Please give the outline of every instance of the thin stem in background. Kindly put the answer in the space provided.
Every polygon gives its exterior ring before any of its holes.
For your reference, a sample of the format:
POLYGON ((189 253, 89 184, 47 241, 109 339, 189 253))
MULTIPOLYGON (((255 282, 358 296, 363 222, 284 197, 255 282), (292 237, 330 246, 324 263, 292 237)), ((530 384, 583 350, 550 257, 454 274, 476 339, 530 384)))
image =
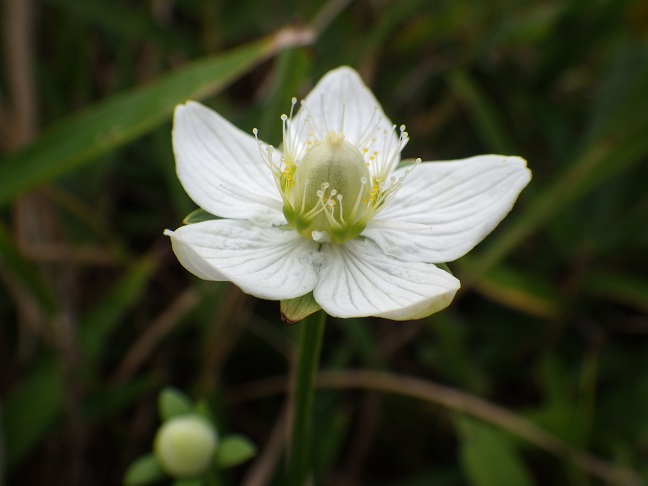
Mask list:
MULTIPOLYGON (((470 394, 426 380, 393 373, 365 370, 319 372, 317 379, 317 387, 323 389, 362 389, 394 394, 437 404, 455 412, 464 413, 494 425, 517 436, 563 460, 572 462, 592 476, 611 484, 627 486, 641 486, 642 482, 638 475, 629 468, 608 462, 570 444, 513 412, 507 409, 470 394)), ((231 405, 284 392, 286 388, 286 377, 273 377, 232 388, 228 394, 227 403, 231 405)))
POLYGON ((295 366, 293 389, 292 435, 289 447, 288 466, 289 485, 294 486, 303 486, 312 474, 312 415, 314 399, 315 385, 326 316, 323 311, 318 311, 299 323, 300 335, 295 366))

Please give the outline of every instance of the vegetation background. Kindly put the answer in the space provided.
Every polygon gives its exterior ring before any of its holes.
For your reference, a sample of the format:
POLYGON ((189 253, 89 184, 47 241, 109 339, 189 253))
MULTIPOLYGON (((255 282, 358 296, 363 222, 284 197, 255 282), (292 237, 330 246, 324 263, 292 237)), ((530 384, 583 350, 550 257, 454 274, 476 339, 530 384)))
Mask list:
POLYGON ((280 322, 277 302, 256 301, 229 284, 199 281, 180 267, 162 230, 177 227, 194 206, 176 180, 170 138, 173 105, 189 98, 200 99, 247 132, 257 126, 266 142, 280 142, 280 115, 289 109, 291 96, 303 96, 326 71, 345 63, 358 69, 395 123, 406 123, 411 140, 403 155, 437 161, 485 153, 518 154, 527 158, 535 176, 507 220, 467 257, 449 264, 464 286, 450 309, 418 322, 397 323, 376 319, 328 320, 321 366, 326 372, 315 410, 317 484, 415 486, 640 485, 648 481, 648 3, 644 0, 311 0, 307 1, 129 0, 5 0, 0 3, 3 36, 0 69, 0 406, 0 482, 9 485, 115 485, 135 458, 149 450, 158 422, 155 399, 162 386, 171 385, 210 402, 222 431, 244 433, 260 447, 256 459, 222 475, 222 485, 282 485, 287 401, 285 393, 297 330, 280 322))

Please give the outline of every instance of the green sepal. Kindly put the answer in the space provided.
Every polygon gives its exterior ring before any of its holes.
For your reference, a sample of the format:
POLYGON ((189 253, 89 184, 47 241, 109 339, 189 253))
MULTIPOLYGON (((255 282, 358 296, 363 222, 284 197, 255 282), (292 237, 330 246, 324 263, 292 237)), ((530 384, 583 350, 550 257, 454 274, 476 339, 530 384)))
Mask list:
POLYGON ((285 300, 281 300, 280 306, 281 318, 287 324, 291 325, 298 322, 321 309, 320 305, 315 300, 312 292, 311 292, 300 297, 285 300))
POLYGON ((212 425, 216 430, 216 420, 212 412, 206 399, 204 398, 197 401, 194 408, 195 413, 203 418, 212 424, 212 425))
POLYGON ((249 439, 243 435, 233 434, 222 438, 218 446, 215 456, 216 463, 221 469, 230 468, 238 465, 250 459, 256 455, 257 449, 256 445, 249 439))
POLYGON ((154 454, 150 453, 138 458, 130 465, 126 471, 124 478, 124 486, 137 486, 149 484, 160 480, 167 477, 154 454))
POLYGON ((445 271, 451 275, 454 275, 450 268, 449 267, 446 263, 438 263, 434 265, 438 266, 437 267, 445 271))
POLYGON ((165 387, 160 393, 158 397, 158 409, 160 417, 163 422, 178 416, 194 412, 194 408, 189 398, 183 392, 171 387, 165 387))
POLYGON ((189 213, 184 219, 182 223, 186 225, 198 223, 206 221, 218 219, 223 219, 210 213, 200 208, 199 208, 189 213))

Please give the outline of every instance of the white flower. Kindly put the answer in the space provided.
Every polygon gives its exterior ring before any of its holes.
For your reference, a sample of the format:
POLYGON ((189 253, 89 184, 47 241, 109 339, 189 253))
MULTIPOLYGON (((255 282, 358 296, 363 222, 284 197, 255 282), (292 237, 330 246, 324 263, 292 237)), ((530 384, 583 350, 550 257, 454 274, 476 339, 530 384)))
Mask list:
POLYGON ((173 142, 178 177, 189 195, 202 209, 220 218, 185 226, 164 233, 171 237, 174 251, 184 267, 202 279, 232 281, 245 292, 264 299, 281 300, 295 298, 313 292, 314 299, 330 315, 340 317, 379 316, 396 320, 423 318, 448 306, 460 286, 458 279, 433 264, 457 260, 482 240, 507 214, 531 176, 523 158, 487 155, 446 162, 419 162, 399 168, 400 154, 409 138, 404 126, 397 130, 356 72, 345 66, 327 73, 295 111, 295 99, 289 116, 283 115, 283 143, 281 151, 263 144, 237 128, 211 110, 193 101, 175 108, 173 142))

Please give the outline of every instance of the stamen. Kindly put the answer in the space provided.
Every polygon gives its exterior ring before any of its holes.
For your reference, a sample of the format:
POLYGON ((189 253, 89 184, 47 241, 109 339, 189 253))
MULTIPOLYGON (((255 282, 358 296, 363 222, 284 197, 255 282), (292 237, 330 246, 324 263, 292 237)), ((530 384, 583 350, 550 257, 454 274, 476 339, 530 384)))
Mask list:
POLYGON ((308 186, 310 183, 309 179, 305 179, 303 188, 302 189, 302 199, 300 209, 301 212, 304 209, 308 186))
POLYGON ((346 225, 346 223, 345 219, 343 215, 343 210, 342 201, 343 197, 342 194, 338 194, 340 195, 337 195, 337 200, 339 204, 338 206, 339 208, 339 218, 342 225, 346 225))
POLYGON ((324 102, 324 94, 320 95, 320 111, 322 115, 322 120, 324 124, 325 132, 329 131, 325 114, 326 112, 324 108, 325 107, 324 102))
MULTIPOLYGON (((320 133, 318 129, 314 124, 312 115, 304 99, 300 101, 301 108, 297 114, 297 118, 300 119, 304 116, 304 126, 306 123, 310 126, 310 130, 308 133, 308 137, 312 138, 314 142, 315 141, 322 139, 324 134, 320 133)), ((301 133, 301 130, 297 133, 301 133)))
MULTIPOLYGON (((283 146, 281 152, 259 140, 257 128, 253 129, 262 159, 271 172, 284 203, 283 210, 289 222, 302 236, 321 242, 341 243, 357 236, 366 226, 395 196, 402 186, 404 180, 421 161, 417 159, 416 163, 396 177, 391 174, 400 160, 400 154, 410 138, 404 125, 389 127, 379 105, 375 107, 358 140, 354 140, 361 172, 355 172, 354 178, 360 177, 360 181, 346 182, 341 186, 342 194, 328 182, 321 182, 321 175, 317 175, 318 181, 312 187, 306 162, 319 141, 324 140, 333 145, 340 144, 339 151, 347 146, 344 135, 347 100, 343 99, 332 111, 327 103, 335 102, 324 95, 319 95, 320 106, 317 119, 312 116, 307 102, 301 99, 301 106, 297 108, 297 98, 292 97, 290 113, 281 115, 283 146), (363 165, 369 167, 368 172, 363 165)), ((246 194, 241 196, 275 208, 279 201, 262 200, 260 196, 246 194)))
MULTIPOLYGON (((383 132, 383 137, 384 135, 381 157, 377 158, 376 164, 372 168, 372 175, 379 176, 385 178, 393 171, 400 160, 400 154, 409 140, 409 135, 406 129, 405 125, 400 125, 399 129, 400 133, 395 145, 394 144, 394 139, 388 131, 383 132)), ((394 125, 392 130, 396 131, 396 125, 394 125)))
POLYGON ((352 210, 352 215, 355 223, 356 217, 356 215, 364 192, 364 188, 368 182, 367 178, 362 176, 361 181, 361 188, 359 192, 352 210))
POLYGON ((358 141, 356 142, 358 147, 363 147, 369 145, 371 145, 370 141, 376 141, 372 140, 374 135, 378 129, 382 120, 382 116, 377 116, 379 110, 378 106, 375 106, 371 117, 365 129, 359 137, 358 141))
POLYGON ((394 198, 400 188, 401 188, 406 177, 422 162, 420 158, 417 158, 413 166, 407 169, 403 175, 399 178, 392 177, 390 180, 390 185, 384 191, 381 184, 381 190, 378 194, 378 196, 374 201, 370 200, 367 208, 368 212, 368 216, 367 221, 368 221, 377 215, 382 209, 388 205, 390 201, 394 198))

